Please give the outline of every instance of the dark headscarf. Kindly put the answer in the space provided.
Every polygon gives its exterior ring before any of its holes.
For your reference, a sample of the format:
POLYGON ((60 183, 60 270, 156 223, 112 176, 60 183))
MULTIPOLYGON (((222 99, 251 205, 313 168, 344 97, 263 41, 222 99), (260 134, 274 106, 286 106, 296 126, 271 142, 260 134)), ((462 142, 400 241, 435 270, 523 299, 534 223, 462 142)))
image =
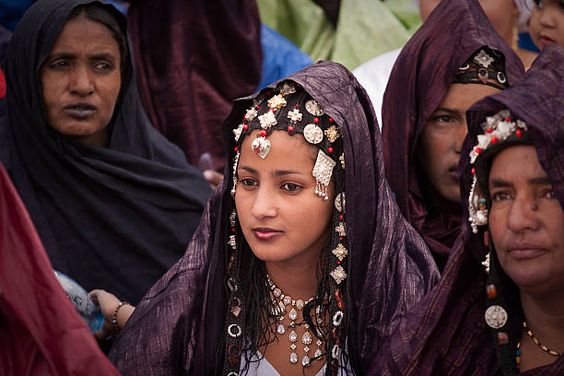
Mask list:
MULTIPOLYGON (((350 259, 346 271, 348 275, 344 289, 345 299, 350 309, 348 336, 348 351, 353 368, 362 375, 384 337, 392 331, 405 311, 424 295, 437 280, 438 274, 431 255, 423 241, 401 215, 385 179, 378 125, 367 95, 350 72, 337 63, 321 62, 292 75, 287 79, 300 85, 341 128, 345 158, 346 225, 350 259)), ((125 375, 142 373, 157 368, 165 375, 176 374, 214 374, 223 370, 225 334, 224 322, 227 310, 226 281, 230 207, 234 204, 230 192, 233 173, 232 169, 234 140, 232 131, 239 125, 246 109, 252 105, 254 97, 238 100, 224 127, 224 134, 231 157, 225 171, 225 184, 210 202, 202 223, 184 257, 151 290, 139 305, 110 353, 110 357, 125 375)))
POLYGON ((33 375, 64 376, 93 374, 104 375, 118 375, 117 371, 99 349, 89 329, 78 315, 56 279, 38 235, 25 208, 1 163, 0 164, 0 375, 35 376, 33 375))
MULTIPOLYGON (((181 152, 151 127, 139 102, 129 60, 123 62, 122 86, 112 121, 108 126, 112 131, 109 148, 99 148, 72 142, 50 129, 46 120, 39 71, 70 14, 77 6, 94 2, 86 0, 40 0, 32 6, 21 21, 13 36, 6 64, 8 90, 7 101, 7 115, 0 127, 0 156, 30 213, 55 268, 73 278, 86 289, 104 288, 131 302, 137 302, 155 281, 181 256, 197 225, 209 193, 209 188, 198 171, 187 164, 181 152)), ((125 19, 112 7, 96 2, 119 22, 122 32, 126 36, 125 19)))
POLYGON ((142 102, 153 125, 170 140, 183 150, 189 163, 196 165, 202 153, 210 153, 213 158, 213 168, 222 168, 225 160, 220 125, 230 112, 233 99, 254 93, 261 78, 262 54, 260 35, 261 25, 256 0, 168 0, 164 1, 146 0, 131 1, 128 17, 132 49, 142 102))
POLYGON ((460 230, 462 212, 458 204, 441 199, 438 194, 427 194, 431 184, 422 174, 417 153, 419 138, 427 121, 440 104, 454 80, 459 67, 482 46, 501 51, 505 58, 505 72, 510 85, 517 83, 525 71, 518 57, 496 32, 476 0, 450 0, 441 2, 402 50, 395 64, 384 96, 383 109, 383 132, 386 175, 402 213, 422 235, 434 254, 440 266, 444 266, 449 252, 460 230), (429 214, 431 201, 440 213, 429 214))
MULTIPOLYGON (((470 226, 465 223, 461 235, 455 244, 441 281, 419 306, 411 312, 391 337, 384 350, 373 364, 373 370, 382 375, 493 375, 501 372, 494 339, 484 320, 484 314, 487 306, 486 289, 486 275, 481 264, 485 257, 487 250, 484 244, 484 227, 476 234, 472 234, 470 226)), ((461 173, 462 202, 465 208, 464 219, 468 219, 468 200, 472 179, 468 155, 477 142, 477 135, 483 133, 481 125, 487 116, 493 115, 504 109, 508 109, 513 117, 524 121, 528 128, 528 140, 535 146, 540 163, 548 176, 560 205, 564 208, 564 68, 562 64, 564 57, 564 47, 553 47, 544 51, 537 59, 522 84, 487 98, 477 103, 469 112, 469 133, 464 145, 459 169, 461 173)), ((522 373, 522 375, 564 375, 564 358, 560 357, 555 363, 522 373)), ((505 352, 514 360, 516 346, 522 327, 518 321, 518 338, 511 336, 505 352)), ((514 312, 521 308, 513 307, 514 312)))

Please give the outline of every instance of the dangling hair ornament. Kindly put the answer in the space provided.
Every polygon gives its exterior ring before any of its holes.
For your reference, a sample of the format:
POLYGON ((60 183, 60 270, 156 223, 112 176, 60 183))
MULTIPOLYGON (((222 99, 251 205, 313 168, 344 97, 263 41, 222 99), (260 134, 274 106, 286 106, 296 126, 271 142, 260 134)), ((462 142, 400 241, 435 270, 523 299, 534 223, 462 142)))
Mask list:
POLYGON ((237 179, 237 174, 238 162, 240 157, 240 153, 241 152, 237 151, 234 158, 233 165, 233 177, 232 175, 233 181, 233 185, 231 191, 231 195, 233 198, 236 192, 236 188, 238 180, 237 179))
POLYGON ((321 197, 325 200, 328 200, 328 195, 327 193, 334 167, 336 166, 336 162, 329 157, 321 150, 319 150, 315 164, 312 173, 316 180, 315 194, 321 197))
POLYGON ((526 124, 520 120, 513 121, 509 110, 503 110, 495 115, 487 118, 482 127, 485 133, 477 136, 478 144, 474 147, 470 153, 470 164, 473 165, 472 170, 473 180, 469 198, 469 221, 471 225, 473 233, 478 233, 478 226, 484 226, 488 224, 488 215, 487 198, 483 193, 478 182, 475 164, 480 155, 490 147, 506 140, 512 136, 520 139, 527 128, 526 124))

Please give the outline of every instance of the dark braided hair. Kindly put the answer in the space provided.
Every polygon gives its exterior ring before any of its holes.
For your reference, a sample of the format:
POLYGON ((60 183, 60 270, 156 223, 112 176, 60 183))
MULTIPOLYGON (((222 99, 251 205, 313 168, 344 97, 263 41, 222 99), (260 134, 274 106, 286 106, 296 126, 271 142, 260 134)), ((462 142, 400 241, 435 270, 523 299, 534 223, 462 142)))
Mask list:
MULTIPOLYGON (((270 110, 266 101, 275 94, 284 93, 286 105, 274 111, 278 124, 268 128, 264 133, 265 138, 274 131, 287 131, 290 135, 303 134, 306 125, 315 124, 323 130, 325 135, 322 141, 315 146, 336 162, 332 176, 335 194, 342 193, 341 211, 333 208, 331 226, 331 234, 321 254, 316 271, 318 282, 316 297, 302 308, 304 320, 311 328, 313 337, 319 338, 325 346, 322 356, 325 356, 327 366, 326 375, 336 375, 341 367, 346 366, 345 340, 348 329, 349 306, 345 300, 346 279, 339 283, 331 276, 331 272, 340 267, 349 275, 348 259, 338 260, 332 252, 339 244, 348 249, 349 245, 346 236, 341 236, 335 229, 338 224, 345 225, 344 197, 345 189, 345 176, 342 137, 334 139, 327 136, 327 129, 340 131, 338 126, 331 117, 325 114, 312 115, 306 110, 306 104, 313 99, 300 87, 295 83, 283 82, 274 90, 267 90, 257 97, 251 110, 256 111, 253 116, 245 117, 238 129, 240 134, 234 148, 231 160, 234 166, 232 180, 235 187, 236 181, 236 164, 243 139, 256 130, 262 130, 258 117, 259 113, 263 114, 270 110), (291 122, 286 115, 294 109, 299 109, 303 116, 301 121, 291 122), (296 92, 285 93, 285 85, 291 85, 296 92)), ((233 212, 229 225, 230 240, 226 247, 227 251, 228 279, 227 286, 229 299, 225 325, 224 369, 222 374, 231 376, 239 374, 241 354, 245 357, 247 367, 241 371, 246 373, 253 357, 262 348, 275 341, 276 337, 275 323, 279 317, 271 311, 272 304, 264 262, 256 257, 244 238, 236 216, 234 200, 231 200, 229 210, 233 212)))

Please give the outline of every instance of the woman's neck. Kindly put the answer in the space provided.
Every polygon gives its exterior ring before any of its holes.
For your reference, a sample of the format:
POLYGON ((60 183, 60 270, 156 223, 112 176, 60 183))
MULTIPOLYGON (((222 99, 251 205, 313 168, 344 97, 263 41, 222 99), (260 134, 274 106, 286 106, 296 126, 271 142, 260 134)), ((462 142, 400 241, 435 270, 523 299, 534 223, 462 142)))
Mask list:
POLYGON ((316 273, 317 263, 297 263, 287 262, 283 263, 275 262, 266 262, 266 268, 267 272, 276 286, 281 289, 284 294, 290 296, 294 299, 301 299, 306 300, 316 295, 318 282, 316 273))
POLYGON ((521 303, 528 327, 532 330, 534 334, 541 342, 556 351, 560 352, 564 352, 564 294, 561 293, 556 296, 546 296, 540 297, 532 295, 522 291, 521 294, 521 303))

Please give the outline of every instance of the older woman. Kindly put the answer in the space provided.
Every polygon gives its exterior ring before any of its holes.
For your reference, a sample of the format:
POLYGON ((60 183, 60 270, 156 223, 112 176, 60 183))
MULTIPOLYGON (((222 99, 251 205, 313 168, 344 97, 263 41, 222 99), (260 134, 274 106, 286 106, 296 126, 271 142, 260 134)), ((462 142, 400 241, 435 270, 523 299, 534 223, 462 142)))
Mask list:
POLYGON ((562 66, 564 47, 550 47, 540 55, 522 84, 481 101, 471 110, 469 136, 466 140, 461 164, 463 195, 472 230, 467 225, 452 253, 440 283, 414 311, 410 313, 373 364, 373 371, 382 375, 512 375, 519 372, 524 375, 564 375, 564 296, 562 288, 564 281, 564 130, 563 126, 564 70, 562 66))
POLYGON ((30 8, 15 31, 5 64, 8 89, 7 102, 7 115, 0 127, 0 155, 36 226, 54 267, 75 279, 87 289, 103 286, 136 303, 154 282, 182 255, 198 223, 210 189, 199 172, 186 163, 182 153, 155 131, 148 122, 138 99, 132 71, 123 16, 113 8, 97 1, 77 0, 40 0, 30 8))

